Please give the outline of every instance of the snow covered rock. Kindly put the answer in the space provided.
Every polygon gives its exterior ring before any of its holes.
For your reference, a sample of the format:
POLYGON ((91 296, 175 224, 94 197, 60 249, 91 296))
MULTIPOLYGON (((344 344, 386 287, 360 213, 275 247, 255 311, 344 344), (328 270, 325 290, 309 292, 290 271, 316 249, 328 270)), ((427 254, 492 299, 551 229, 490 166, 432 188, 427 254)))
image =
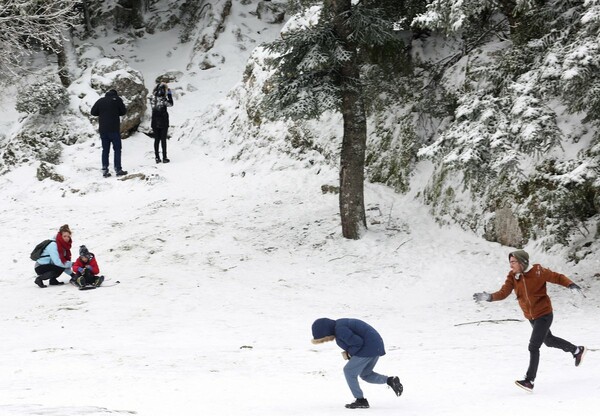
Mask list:
POLYGON ((286 10, 286 5, 284 2, 270 1, 260 0, 257 6, 256 13, 258 18, 266 23, 279 24, 284 22, 286 10))
POLYGON ((135 131, 141 122, 147 107, 146 98, 148 91, 144 84, 144 80, 142 74, 138 71, 130 67, 127 63, 120 59, 102 58, 93 64, 90 83, 92 88, 102 97, 109 89, 115 89, 118 93, 127 108, 127 114, 122 118, 121 125, 121 132, 124 137, 128 137, 131 132, 135 131))

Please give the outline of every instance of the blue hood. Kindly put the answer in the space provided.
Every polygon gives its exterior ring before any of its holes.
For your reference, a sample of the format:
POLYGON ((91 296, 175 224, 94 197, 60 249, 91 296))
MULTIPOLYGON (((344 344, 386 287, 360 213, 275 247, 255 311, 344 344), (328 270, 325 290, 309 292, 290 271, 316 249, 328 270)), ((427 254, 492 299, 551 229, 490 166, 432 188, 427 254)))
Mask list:
POLYGON ((336 321, 328 318, 320 318, 315 321, 312 326, 312 333, 315 340, 324 338, 330 336, 335 335, 335 329, 336 321))

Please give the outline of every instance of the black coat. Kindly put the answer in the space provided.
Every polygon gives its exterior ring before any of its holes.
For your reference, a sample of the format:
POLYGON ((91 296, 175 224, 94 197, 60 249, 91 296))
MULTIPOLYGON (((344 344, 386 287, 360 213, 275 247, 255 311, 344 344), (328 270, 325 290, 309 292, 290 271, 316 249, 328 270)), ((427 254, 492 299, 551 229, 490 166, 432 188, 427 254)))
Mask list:
POLYGON ((95 103, 91 110, 91 116, 99 116, 99 133, 102 134, 120 132, 120 117, 126 114, 127 110, 121 98, 120 98, 115 90, 110 90, 101 98, 95 103))
POLYGON ((170 93, 164 97, 160 97, 154 96, 152 99, 152 110, 151 129, 161 129, 169 127, 169 116, 167 108, 173 106, 173 99, 170 93))

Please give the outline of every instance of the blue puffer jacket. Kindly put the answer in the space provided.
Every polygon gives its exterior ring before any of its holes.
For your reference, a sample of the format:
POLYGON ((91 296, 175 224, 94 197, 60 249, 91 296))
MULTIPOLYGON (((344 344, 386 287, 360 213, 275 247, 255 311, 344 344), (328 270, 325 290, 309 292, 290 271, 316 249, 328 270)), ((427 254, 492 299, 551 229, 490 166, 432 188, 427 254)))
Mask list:
POLYGON ((337 320, 333 320, 326 318, 320 318, 313 323, 312 330, 314 339, 319 339, 334 335, 338 346, 349 353, 351 356, 368 357, 381 356, 385 355, 385 350, 383 341, 380 335, 372 326, 358 319, 343 318, 337 320))
POLYGON ((40 258, 36 262, 35 267, 42 265, 53 264, 57 266, 66 268, 65 273, 69 274, 72 271, 70 270, 71 264, 70 260, 64 263, 60 260, 56 241, 53 241, 44 248, 40 258))

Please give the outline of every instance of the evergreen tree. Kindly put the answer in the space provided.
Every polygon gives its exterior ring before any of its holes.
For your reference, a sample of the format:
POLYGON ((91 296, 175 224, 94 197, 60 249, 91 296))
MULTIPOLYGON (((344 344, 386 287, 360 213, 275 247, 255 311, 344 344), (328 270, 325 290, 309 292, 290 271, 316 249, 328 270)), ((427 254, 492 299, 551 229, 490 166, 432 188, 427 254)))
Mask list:
MULTIPOLYGON (((456 91, 457 105, 451 116, 430 145, 420 150, 421 156, 430 156, 439 163, 424 194, 438 218, 450 218, 472 229, 485 232, 490 239, 497 241, 498 236, 487 232, 498 209, 508 208, 518 221, 524 239, 537 238, 546 248, 556 244, 572 244, 574 239, 589 239, 599 218, 600 183, 597 179, 600 112, 600 65, 598 39, 600 31, 600 1, 545 0, 547 1, 513 2, 518 20, 516 27, 510 27, 512 42, 494 43, 503 47, 486 55, 471 56, 467 53, 464 80, 456 91), (575 120, 566 129, 564 122, 571 117, 575 120), (470 198, 474 204, 469 208, 464 205, 470 198)), ((482 25, 485 7, 496 12, 501 11, 500 2, 482 2, 433 0, 426 12, 414 21, 445 31, 457 29, 463 40, 466 32, 482 25)))
POLYGON ((377 2, 362 2, 354 3, 350 0, 326 0, 322 7, 314 6, 306 8, 304 13, 291 21, 282 33, 282 38, 267 46, 276 56, 273 61, 275 71, 266 89, 264 104, 266 115, 272 118, 284 117, 298 119, 316 118, 324 111, 333 109, 341 112, 343 117, 343 133, 340 162, 340 212, 344 238, 358 239, 366 226, 364 203, 364 177, 367 125, 361 68, 364 63, 361 50, 397 41, 393 34, 393 22, 384 17, 381 9, 375 7, 377 2))

